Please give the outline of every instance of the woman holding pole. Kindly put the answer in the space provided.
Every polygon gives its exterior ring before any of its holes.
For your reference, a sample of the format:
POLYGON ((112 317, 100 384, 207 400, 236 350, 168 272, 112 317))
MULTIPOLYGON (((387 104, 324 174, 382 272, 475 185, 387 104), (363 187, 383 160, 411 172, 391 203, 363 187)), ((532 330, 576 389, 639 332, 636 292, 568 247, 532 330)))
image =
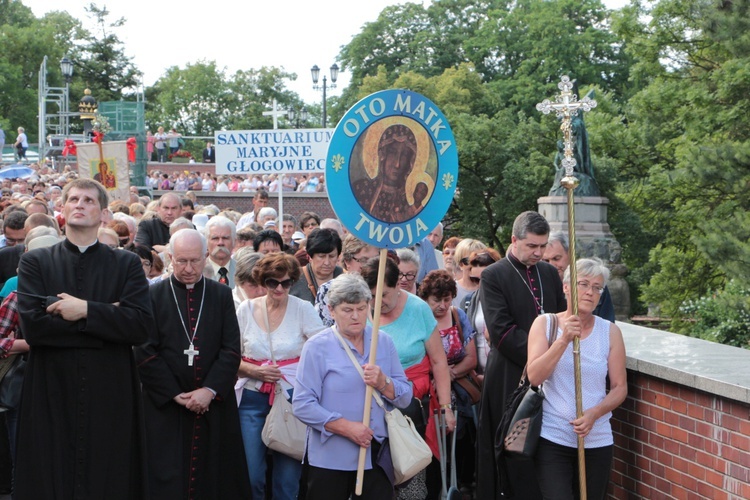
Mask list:
POLYGON ((332 281, 327 295, 329 312, 336 323, 308 341, 303 348, 298 368, 293 401, 295 415, 309 427, 307 446, 307 500, 346 500, 355 490, 355 483, 360 447, 366 447, 368 451, 365 467, 362 495, 353 498, 379 500, 393 497, 392 474, 393 469, 387 444, 387 430, 384 410, 377 405, 372 405, 369 425, 365 426, 362 421, 367 386, 377 389, 389 409, 394 406, 406 407, 412 399, 412 390, 399 361, 393 341, 381 331, 378 336, 376 364, 369 364, 372 329, 367 323, 371 293, 366 283, 357 274, 343 274, 332 281), (357 370, 345 349, 349 350, 363 370, 363 377, 357 370))
MULTIPOLYGON (((408 411, 403 412, 411 417, 420 433, 420 424, 426 427, 424 436, 435 457, 439 457, 436 430, 434 421, 431 417, 434 410, 444 409, 446 413, 446 420, 449 432, 454 429, 456 420, 451 407, 451 379, 450 372, 436 320, 429 306, 416 296, 399 288, 399 268, 393 260, 386 258, 385 268, 382 290, 382 303, 379 319, 380 329, 390 335, 396 347, 400 361, 406 372, 406 376, 413 385, 414 399, 408 411), (423 414, 426 419, 421 422, 423 414)), ((376 291, 380 261, 380 257, 369 260, 360 272, 374 296, 376 291)), ((427 488, 431 488, 435 481, 428 481, 427 488)), ((420 476, 416 476, 416 481, 420 481, 420 476)))
POLYGON ((626 363, 625 349, 621 331, 615 324, 593 315, 610 272, 598 259, 582 259, 577 262, 577 282, 571 285, 570 268, 565 272, 563 287, 568 302, 567 311, 558 314, 558 336, 552 346, 548 347, 548 315, 539 316, 531 327, 528 343, 528 378, 532 386, 543 385, 545 395, 541 436, 535 459, 536 474, 544 498, 559 500, 578 498, 579 485, 577 441, 584 437, 587 498, 603 499, 606 495, 613 454, 613 437, 610 423, 611 411, 619 406, 627 396, 626 363), (580 346, 583 416, 576 419, 574 380, 573 342, 575 338, 579 338, 580 346), (572 286, 577 286, 578 315, 573 315, 572 286), (609 391, 605 390, 609 376, 609 391))

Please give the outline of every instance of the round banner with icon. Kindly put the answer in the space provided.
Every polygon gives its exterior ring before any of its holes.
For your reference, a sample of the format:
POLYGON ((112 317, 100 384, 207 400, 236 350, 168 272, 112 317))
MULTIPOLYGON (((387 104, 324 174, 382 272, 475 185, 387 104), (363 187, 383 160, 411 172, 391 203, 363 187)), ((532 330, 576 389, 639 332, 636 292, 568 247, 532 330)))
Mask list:
POLYGON ((458 156, 453 133, 444 115, 428 98, 407 90, 397 89, 374 93, 355 104, 343 117, 336 128, 328 149, 326 164, 326 181, 330 201, 334 211, 345 227, 359 239, 378 248, 399 248, 412 245, 423 239, 441 221, 448 209, 455 193, 458 177, 458 156))

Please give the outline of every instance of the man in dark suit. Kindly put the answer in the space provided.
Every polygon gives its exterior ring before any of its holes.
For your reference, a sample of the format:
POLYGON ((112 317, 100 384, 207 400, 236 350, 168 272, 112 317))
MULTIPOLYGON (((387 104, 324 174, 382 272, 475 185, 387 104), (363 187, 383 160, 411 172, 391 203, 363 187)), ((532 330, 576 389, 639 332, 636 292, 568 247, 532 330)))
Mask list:
POLYGON ((26 234, 26 230, 24 226, 28 215, 24 209, 15 209, 5 215, 3 227, 3 233, 5 245, 0 251, 0 286, 10 278, 17 275, 17 269, 20 258, 24 251, 24 241, 26 234))
POLYGON ((203 163, 215 163, 215 147, 211 142, 207 142, 206 147, 203 151, 203 163))

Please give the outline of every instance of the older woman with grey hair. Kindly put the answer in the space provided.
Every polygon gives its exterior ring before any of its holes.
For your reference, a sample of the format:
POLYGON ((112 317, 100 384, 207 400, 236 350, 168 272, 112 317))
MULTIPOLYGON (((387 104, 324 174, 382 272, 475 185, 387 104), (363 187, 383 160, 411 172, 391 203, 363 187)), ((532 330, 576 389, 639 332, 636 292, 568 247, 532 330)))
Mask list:
POLYGON ((399 288, 413 294, 417 294, 417 276, 419 275, 420 263, 420 259, 417 253, 410 249, 407 248, 397 249, 397 253, 399 260, 398 266, 399 270, 399 288))
POLYGON ((261 208, 259 212, 255 222, 257 223, 262 227, 266 222, 271 221, 275 221, 278 216, 277 211, 271 207, 268 206, 261 208))
POLYGON ((260 297, 266 294, 266 289, 264 285, 256 282, 252 276, 255 265, 264 255, 253 251, 252 247, 241 247, 234 255, 236 265, 235 270, 233 296, 236 310, 244 300, 260 297))
POLYGON ((586 477, 588 498, 603 499, 606 495, 613 455, 613 437, 610 421, 612 413, 627 397, 626 356, 622 333, 615 324, 593 314, 609 276, 609 271, 599 259, 580 259, 576 264, 577 274, 576 283, 571 283, 570 268, 565 271, 563 286, 568 306, 565 312, 557 313, 558 328, 556 340, 549 346, 553 314, 540 315, 531 326, 528 342, 528 378, 532 386, 544 385, 543 419, 539 446, 535 458, 536 475, 544 498, 574 499, 576 495, 578 473, 577 450, 577 437, 584 437, 586 477), (579 337, 582 390, 583 415, 577 418, 574 380, 573 341, 579 337), (577 287, 578 315, 573 315, 572 286, 577 287))
POLYGON ((376 364, 369 364, 372 327, 367 325, 367 321, 371 292, 365 281, 357 274, 342 274, 332 281, 328 294, 329 310, 336 324, 309 340, 304 346, 298 367, 293 399, 294 415, 309 426, 306 455, 308 500, 329 499, 348 499, 353 494, 360 447, 369 448, 366 460, 362 499, 393 498, 393 467, 388 450, 387 431, 384 409, 372 404, 370 424, 366 426, 362 422, 367 385, 371 386, 380 393, 387 409, 395 407, 406 408, 412 399, 412 391, 391 338, 382 331, 378 333, 376 364), (349 358, 351 354, 364 371, 362 376, 349 358))

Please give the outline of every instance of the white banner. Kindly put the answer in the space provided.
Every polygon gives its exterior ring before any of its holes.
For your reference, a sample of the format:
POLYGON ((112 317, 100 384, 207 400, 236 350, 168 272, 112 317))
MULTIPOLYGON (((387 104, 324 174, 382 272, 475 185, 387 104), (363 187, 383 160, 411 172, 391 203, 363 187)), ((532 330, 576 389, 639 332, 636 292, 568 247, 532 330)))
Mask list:
POLYGON ((101 152, 98 143, 80 143, 76 146, 78 162, 79 176, 83 178, 92 178, 102 183, 109 193, 111 200, 117 199, 130 203, 129 186, 129 167, 126 141, 111 141, 102 143, 101 152))
POLYGON ((216 174, 245 175, 276 173, 324 173, 328 148, 334 129, 277 129, 279 130, 215 131, 216 174))

